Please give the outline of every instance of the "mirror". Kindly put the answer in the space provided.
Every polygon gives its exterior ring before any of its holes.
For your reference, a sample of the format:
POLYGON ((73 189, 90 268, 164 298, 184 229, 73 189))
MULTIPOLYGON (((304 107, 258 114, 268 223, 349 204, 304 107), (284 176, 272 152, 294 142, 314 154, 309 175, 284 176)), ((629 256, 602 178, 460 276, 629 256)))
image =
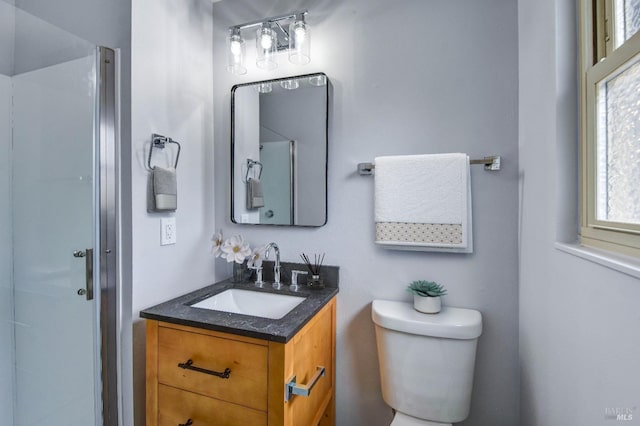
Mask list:
POLYGON ((327 156, 328 134, 328 92, 329 82, 325 74, 318 73, 233 86, 231 93, 232 104, 231 153, 231 221, 240 224, 251 224, 319 227, 327 223, 327 156))

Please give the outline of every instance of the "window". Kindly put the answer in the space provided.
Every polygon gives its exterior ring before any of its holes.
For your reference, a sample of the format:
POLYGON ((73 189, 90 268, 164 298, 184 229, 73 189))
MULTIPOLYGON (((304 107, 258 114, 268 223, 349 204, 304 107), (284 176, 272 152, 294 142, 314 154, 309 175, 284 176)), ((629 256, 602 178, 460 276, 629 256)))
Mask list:
POLYGON ((581 0, 581 159, 581 196, 582 200, 581 217, 581 244, 615 251, 640 257, 640 32, 640 0, 581 0))

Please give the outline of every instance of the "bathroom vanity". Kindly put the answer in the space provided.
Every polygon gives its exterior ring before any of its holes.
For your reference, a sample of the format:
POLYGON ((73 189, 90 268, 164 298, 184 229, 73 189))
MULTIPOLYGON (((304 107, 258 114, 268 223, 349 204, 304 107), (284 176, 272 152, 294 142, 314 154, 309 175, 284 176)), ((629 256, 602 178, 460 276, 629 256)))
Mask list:
POLYGON ((258 289, 252 284, 235 284, 224 281, 145 310, 141 314, 147 321, 146 352, 146 425, 192 426, 207 425, 295 426, 334 425, 335 399, 335 366, 336 288, 291 292, 287 290, 258 289), (280 318, 270 318, 191 307, 229 290, 251 291, 266 300, 272 295, 304 297, 303 301, 280 318))

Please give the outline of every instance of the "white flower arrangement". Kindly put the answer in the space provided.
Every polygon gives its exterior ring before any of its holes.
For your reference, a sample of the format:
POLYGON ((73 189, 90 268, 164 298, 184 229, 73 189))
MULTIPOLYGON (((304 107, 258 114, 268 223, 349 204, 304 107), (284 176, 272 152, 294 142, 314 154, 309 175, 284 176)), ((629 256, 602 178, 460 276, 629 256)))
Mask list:
POLYGON ((265 255, 267 247, 266 245, 254 248, 249 258, 247 266, 252 269, 256 269, 261 268, 265 255))
POLYGON ((265 254, 266 246, 257 247, 252 250, 248 244, 241 235, 235 235, 225 240, 221 230, 212 237, 212 251, 215 258, 220 257, 224 259, 229 263, 233 262, 241 264, 248 259, 247 266, 253 269, 261 267, 265 254))
POLYGON ((221 231, 216 234, 214 234, 211 240, 212 242, 212 252, 216 258, 221 257, 222 253, 222 246, 224 243, 222 231, 221 231))

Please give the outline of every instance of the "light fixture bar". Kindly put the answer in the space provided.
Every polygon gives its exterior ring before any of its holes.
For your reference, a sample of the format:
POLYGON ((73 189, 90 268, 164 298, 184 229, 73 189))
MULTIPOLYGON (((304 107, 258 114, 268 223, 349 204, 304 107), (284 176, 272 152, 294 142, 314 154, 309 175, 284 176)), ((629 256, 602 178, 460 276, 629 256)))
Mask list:
POLYGON ((276 32, 278 32, 283 35, 281 39, 281 37, 277 37, 277 51, 280 52, 288 49, 289 47, 289 34, 287 29, 283 28, 279 21, 274 22, 274 24, 277 29, 276 32))
POLYGON ((308 14, 308 10, 300 10, 302 11, 297 11, 264 19, 249 22, 242 24, 229 27, 230 30, 236 30, 234 29, 243 30, 250 28, 260 26, 266 23, 271 24, 276 23, 280 21, 294 19, 302 14, 303 17, 308 14))

